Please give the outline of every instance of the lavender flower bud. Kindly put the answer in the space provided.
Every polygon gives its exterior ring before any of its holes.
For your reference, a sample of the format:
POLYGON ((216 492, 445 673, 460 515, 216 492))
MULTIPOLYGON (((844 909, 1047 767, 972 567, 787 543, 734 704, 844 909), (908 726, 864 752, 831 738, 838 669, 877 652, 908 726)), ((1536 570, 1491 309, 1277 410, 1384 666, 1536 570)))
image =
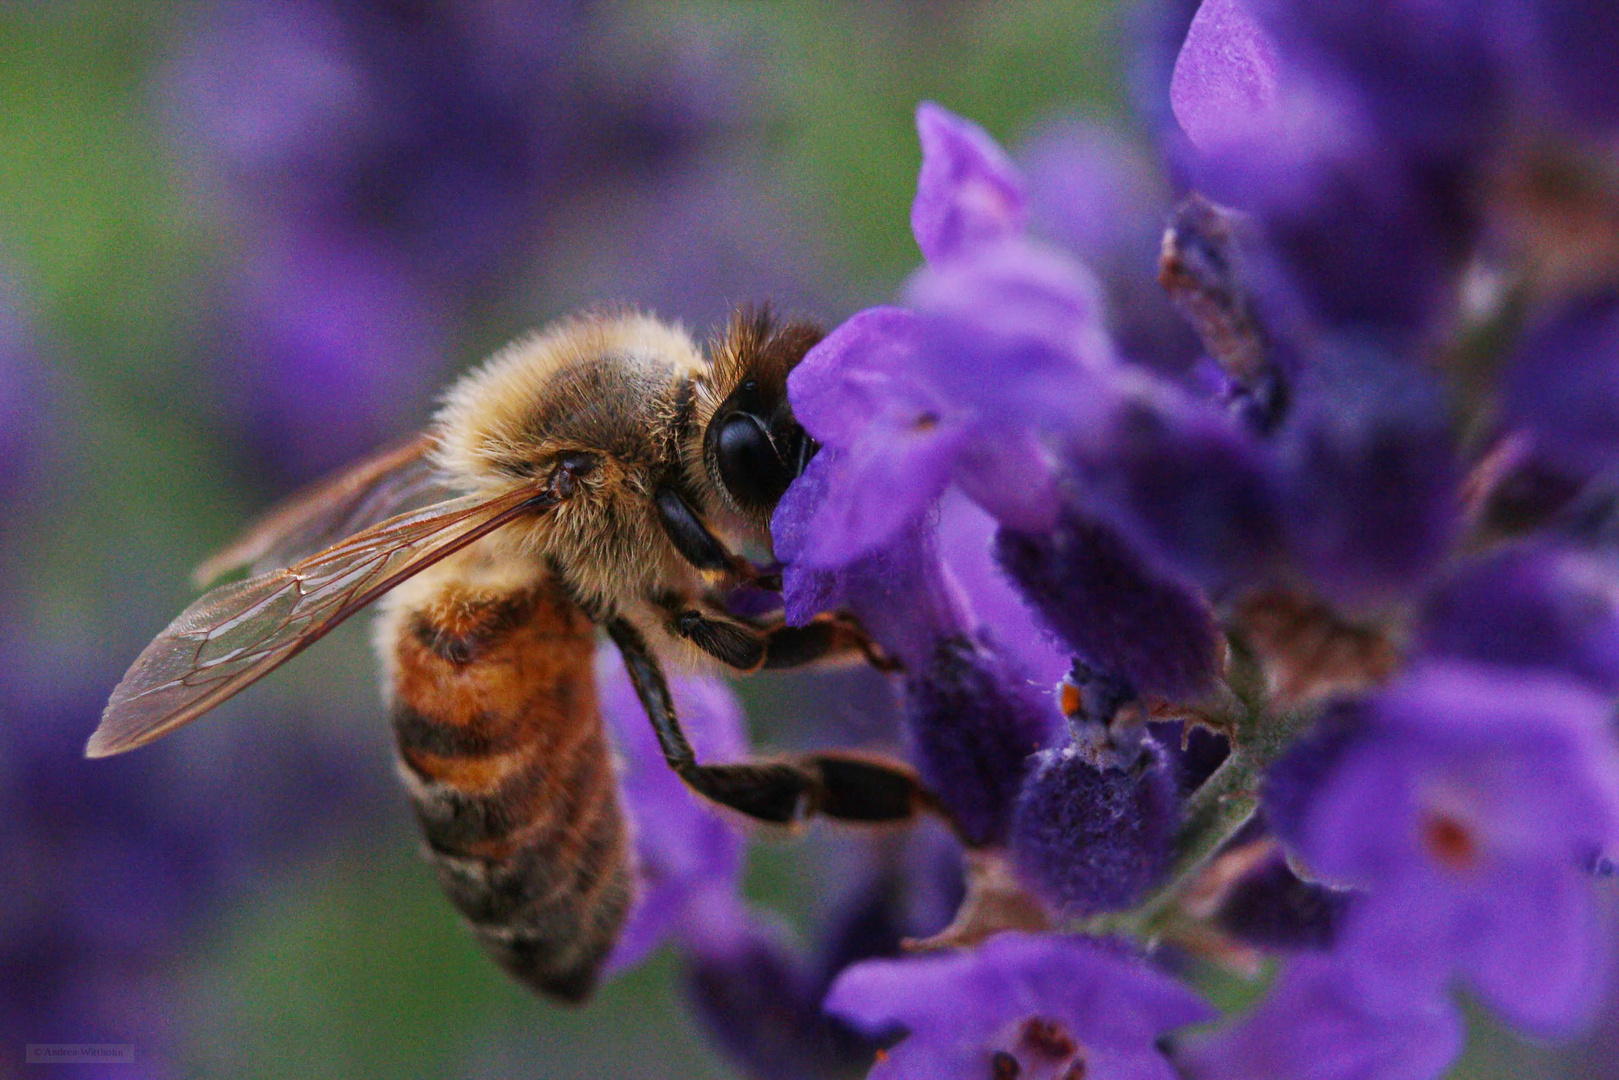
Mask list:
POLYGON ((1220 652, 1218 633, 1207 603, 1189 587, 1152 570, 1118 531, 1069 509, 1056 530, 1042 536, 1003 529, 997 537, 997 559, 1048 626, 1090 665, 1119 674, 1142 692, 1172 699, 1194 698, 1211 686, 1218 671, 1220 652))
POLYGON ((1028 758, 1049 741, 1054 720, 1049 704, 1030 686, 1020 680, 1000 658, 959 636, 938 641, 926 670, 908 677, 905 715, 915 761, 925 781, 942 798, 970 843, 997 843, 1005 834, 1014 802, 1028 768, 1028 758))
POLYGON ((1177 820, 1178 803, 1173 777, 1155 743, 1145 742, 1138 762, 1129 768, 1096 768, 1076 746, 1040 752, 1013 809, 1010 842, 1015 866, 1037 891, 1066 915, 1081 916, 1125 908, 1139 900, 1167 869, 1177 820))

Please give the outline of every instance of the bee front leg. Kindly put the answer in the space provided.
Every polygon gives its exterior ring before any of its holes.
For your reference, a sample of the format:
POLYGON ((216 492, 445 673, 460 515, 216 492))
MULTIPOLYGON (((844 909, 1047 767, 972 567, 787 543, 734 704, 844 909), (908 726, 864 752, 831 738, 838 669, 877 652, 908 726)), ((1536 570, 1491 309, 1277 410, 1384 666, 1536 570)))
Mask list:
POLYGON ((705 797, 762 821, 784 825, 819 815, 860 824, 907 821, 924 811, 943 813, 937 799, 907 766, 875 756, 834 752, 813 753, 790 761, 700 764, 681 729, 661 666, 636 628, 620 618, 606 623, 607 632, 622 653, 629 676, 655 730, 667 762, 688 785, 705 797))

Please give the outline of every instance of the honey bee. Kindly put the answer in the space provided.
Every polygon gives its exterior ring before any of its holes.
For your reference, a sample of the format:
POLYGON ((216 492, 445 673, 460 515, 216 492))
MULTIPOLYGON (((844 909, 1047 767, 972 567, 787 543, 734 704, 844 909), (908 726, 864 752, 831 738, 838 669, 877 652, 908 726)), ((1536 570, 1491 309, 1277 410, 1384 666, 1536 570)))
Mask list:
POLYGON ((414 805, 438 879, 482 946, 519 982, 570 1003, 586 998, 634 898, 632 855, 592 675, 598 625, 616 645, 669 764, 697 793, 758 820, 786 824, 817 815, 854 822, 900 822, 939 805, 907 767, 878 757, 830 752, 766 762, 699 763, 682 733, 659 657, 746 672, 848 657, 891 667, 847 614, 828 613, 797 627, 735 602, 738 596, 782 587, 770 554, 769 516, 817 448, 793 417, 785 389, 788 374, 821 335, 811 326, 745 308, 703 350, 679 327, 636 313, 602 313, 571 318, 502 350, 454 384, 427 432, 291 499, 197 571, 204 581, 249 564, 258 574, 208 591, 146 647, 116 688, 85 752, 95 758, 135 749, 193 720, 269 673, 373 601, 382 600, 376 635, 402 778, 414 805))

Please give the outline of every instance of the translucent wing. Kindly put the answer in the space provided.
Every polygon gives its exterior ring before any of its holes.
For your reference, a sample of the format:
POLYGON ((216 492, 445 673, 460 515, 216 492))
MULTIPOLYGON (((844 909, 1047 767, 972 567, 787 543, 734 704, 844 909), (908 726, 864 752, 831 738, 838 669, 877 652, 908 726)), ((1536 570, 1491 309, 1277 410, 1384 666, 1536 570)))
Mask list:
POLYGON ((544 511, 557 502, 556 494, 525 489, 493 499, 480 496, 458 498, 377 524, 287 568, 216 588, 187 608, 140 654, 112 694, 100 724, 86 746, 87 757, 102 757, 136 748, 205 713, 281 665, 400 582, 521 515, 544 511))
POLYGON ((353 535, 388 518, 442 499, 445 493, 430 455, 435 441, 425 433, 364 460, 295 494, 254 523, 241 537, 197 567, 191 576, 199 588, 241 566, 251 566, 255 575, 291 565, 343 537, 353 535))

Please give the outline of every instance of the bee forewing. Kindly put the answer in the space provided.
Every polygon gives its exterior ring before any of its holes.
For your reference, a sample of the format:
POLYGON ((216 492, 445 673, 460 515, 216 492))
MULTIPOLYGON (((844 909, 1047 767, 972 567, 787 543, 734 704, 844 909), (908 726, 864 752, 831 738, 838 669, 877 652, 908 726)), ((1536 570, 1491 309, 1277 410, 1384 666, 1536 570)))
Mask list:
POLYGON ((239 538, 198 566, 192 573, 193 582, 200 587, 239 567, 251 566, 255 574, 292 565, 339 540, 443 495, 431 454, 435 442, 431 435, 422 434, 360 462, 286 499, 249 527, 239 538))
POLYGON ((114 690, 99 725, 85 748, 88 757, 103 757, 136 748, 205 713, 270 672, 399 583, 526 512, 546 507, 548 496, 521 489, 499 497, 467 496, 389 519, 284 569, 216 588, 192 604, 146 647, 114 690))

